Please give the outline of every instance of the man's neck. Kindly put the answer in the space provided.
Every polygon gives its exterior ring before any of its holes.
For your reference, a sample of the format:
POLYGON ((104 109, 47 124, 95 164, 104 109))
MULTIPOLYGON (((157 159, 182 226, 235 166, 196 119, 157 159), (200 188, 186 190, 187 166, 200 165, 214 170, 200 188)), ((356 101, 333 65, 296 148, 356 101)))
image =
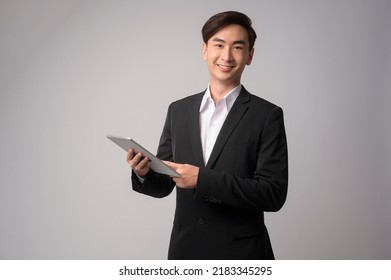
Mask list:
POLYGON ((240 85, 240 82, 238 83, 227 84, 215 83, 210 82, 210 86, 209 84, 211 96, 215 103, 221 99, 234 88, 240 85))

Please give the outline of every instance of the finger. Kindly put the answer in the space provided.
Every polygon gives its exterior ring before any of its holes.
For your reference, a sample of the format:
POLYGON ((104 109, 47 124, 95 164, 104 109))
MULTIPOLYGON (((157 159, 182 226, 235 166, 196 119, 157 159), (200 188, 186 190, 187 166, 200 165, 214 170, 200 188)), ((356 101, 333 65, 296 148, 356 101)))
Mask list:
POLYGON ((178 177, 171 177, 173 181, 177 184, 181 183, 180 182, 180 178, 178 177))
POLYGON ((129 162, 133 159, 134 155, 134 151, 131 147, 131 150, 130 148, 127 154, 127 161, 129 162))
POLYGON ((141 161, 140 160, 137 166, 139 168, 143 169, 147 167, 149 162, 150 162, 150 159, 148 157, 144 157, 141 161))
POLYGON ((181 182, 178 177, 171 177, 172 179, 175 183, 177 187, 181 187, 181 182))
POLYGON ((139 152, 134 156, 134 161, 135 159, 138 163, 143 157, 143 154, 140 152, 139 152))
POLYGON ((163 161, 165 164, 174 169, 177 169, 179 165, 179 164, 174 163, 169 161, 163 161))
POLYGON ((138 152, 140 153, 138 153, 135 155, 128 161, 130 166, 134 169, 139 163, 143 156, 142 153, 138 152))
POLYGON ((149 172, 150 168, 150 164, 151 164, 149 159, 147 158, 145 158, 139 162, 133 169, 136 173, 138 176, 143 177, 149 172))

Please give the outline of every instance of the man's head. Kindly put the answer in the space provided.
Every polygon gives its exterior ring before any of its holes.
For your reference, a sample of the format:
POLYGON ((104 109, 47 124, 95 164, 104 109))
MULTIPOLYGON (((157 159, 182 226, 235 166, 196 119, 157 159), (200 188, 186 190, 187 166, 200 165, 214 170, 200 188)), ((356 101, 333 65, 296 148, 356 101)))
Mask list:
POLYGON ((203 58, 207 63, 210 74, 210 84, 222 86, 228 88, 232 88, 239 85, 242 73, 246 65, 250 65, 254 54, 254 43, 257 35, 251 26, 251 21, 245 14, 230 11, 217 14, 213 16, 207 21, 202 29, 203 39, 204 40, 202 52, 203 58))
POLYGON ((242 13, 234 11, 228 11, 213 15, 204 25, 202 29, 202 35, 204 43, 207 44, 208 40, 221 29, 229 25, 235 24, 241 26, 247 31, 249 44, 249 50, 253 49, 257 36, 255 31, 252 27, 252 22, 250 18, 246 15, 242 13))

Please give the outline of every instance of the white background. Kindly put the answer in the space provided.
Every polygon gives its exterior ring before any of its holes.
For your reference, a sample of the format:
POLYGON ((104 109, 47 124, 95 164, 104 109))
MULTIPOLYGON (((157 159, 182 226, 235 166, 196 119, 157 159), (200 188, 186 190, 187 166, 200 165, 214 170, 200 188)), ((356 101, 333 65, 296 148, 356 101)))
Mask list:
POLYGON ((0 0, 0 259, 165 259, 173 217, 175 194, 159 200, 131 192, 128 168, 123 151, 105 138, 107 133, 132 137, 151 150, 156 151, 167 108, 172 101, 204 90, 208 83, 208 70, 201 58, 201 27, 212 14, 227 10, 238 10, 249 15, 258 34, 253 63, 245 71, 242 82, 249 91, 281 106, 284 110, 289 149, 290 178, 288 200, 280 212, 265 215, 277 259, 391 259, 391 163, 390 93, 391 89, 391 1, 373 0, 312 1, 308 0, 243 1, 158 1, 0 0))

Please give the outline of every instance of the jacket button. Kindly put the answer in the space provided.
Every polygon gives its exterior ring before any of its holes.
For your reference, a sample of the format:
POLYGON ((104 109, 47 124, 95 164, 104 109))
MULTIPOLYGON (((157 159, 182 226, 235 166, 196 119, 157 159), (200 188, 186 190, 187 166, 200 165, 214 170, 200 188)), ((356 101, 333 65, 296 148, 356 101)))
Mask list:
POLYGON ((206 222, 203 218, 199 218, 198 223, 201 225, 205 224, 206 222))

